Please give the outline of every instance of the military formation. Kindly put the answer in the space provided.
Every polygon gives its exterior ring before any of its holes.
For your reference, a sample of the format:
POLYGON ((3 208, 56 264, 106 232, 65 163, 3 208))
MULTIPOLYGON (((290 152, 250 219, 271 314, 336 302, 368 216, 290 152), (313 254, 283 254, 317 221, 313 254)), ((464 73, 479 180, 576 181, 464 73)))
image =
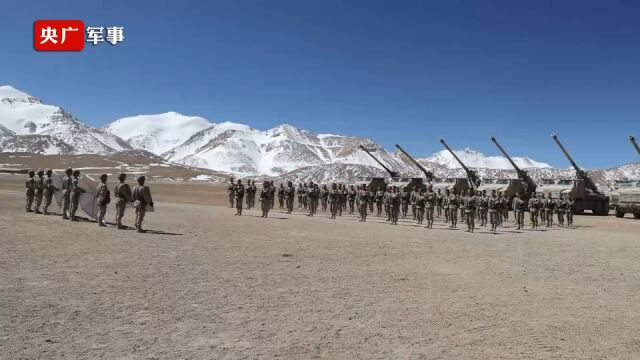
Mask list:
MULTIPOLYGON (((295 188, 292 182, 276 187, 272 181, 263 181, 259 199, 262 206, 262 217, 266 218, 275 205, 275 199, 277 195, 280 208, 291 214, 297 197, 297 208, 312 217, 318 212, 318 203, 322 212, 332 219, 342 216, 344 212, 351 214, 358 213, 359 221, 366 222, 369 214, 385 218, 390 225, 397 225, 400 218, 413 220, 431 230, 437 220, 450 228, 457 228, 460 222, 472 234, 478 227, 487 228, 494 234, 508 221, 510 211, 518 231, 528 227, 533 230, 543 227, 552 228, 556 220, 559 227, 573 227, 574 204, 567 193, 555 199, 551 193, 534 195, 528 200, 522 192, 510 199, 502 192, 493 190, 489 192, 469 189, 465 192, 434 190, 429 185, 426 189, 391 186, 381 187, 376 189, 367 185, 349 185, 334 183, 328 186, 309 182, 301 183, 295 188)), ((235 181, 231 179, 228 189, 230 207, 236 209, 236 215, 242 215, 243 198, 256 192, 255 181, 250 181, 246 188, 240 180, 235 181)), ((252 200, 246 199, 246 208, 251 209, 252 200)))
MULTIPOLYGON (((80 180, 80 170, 67 169, 60 189, 54 185, 54 174, 52 170, 34 172, 29 170, 26 182, 26 211, 40 214, 49 215, 49 208, 56 192, 62 191, 61 215, 64 220, 78 221, 77 212, 80 206, 80 199, 83 194, 88 193, 93 194, 94 199, 97 210, 97 222, 99 227, 106 227, 105 218, 108 206, 111 202, 111 192, 107 186, 108 175, 103 173, 100 177, 100 181, 95 189, 86 189, 80 180)), ((114 186, 115 206, 116 210, 115 223, 117 229, 126 229, 122 222, 128 204, 132 204, 135 209, 135 228, 137 232, 144 232, 142 225, 148 207, 154 207, 150 189, 145 183, 145 176, 137 177, 137 185, 132 189, 126 182, 126 173, 118 176, 119 182, 114 186)))

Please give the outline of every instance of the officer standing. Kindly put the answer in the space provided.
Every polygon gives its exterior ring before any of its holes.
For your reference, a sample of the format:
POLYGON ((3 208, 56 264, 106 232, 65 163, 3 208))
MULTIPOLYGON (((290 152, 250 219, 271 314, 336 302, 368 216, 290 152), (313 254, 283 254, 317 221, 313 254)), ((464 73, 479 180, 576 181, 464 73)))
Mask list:
POLYGON ((45 180, 44 204, 43 212, 45 215, 49 215, 48 211, 48 207, 51 205, 54 193, 55 192, 60 190, 53 185, 52 173, 53 174, 52 170, 47 170, 46 174, 47 176, 45 180))
POLYGON ((33 172, 35 171, 29 171, 28 174, 29 177, 26 181, 26 212, 33 212, 32 207, 34 200, 36 189, 36 182, 34 178, 35 173, 33 172))
POLYGON ((98 214, 97 218, 98 226, 105 227, 104 218, 106 214, 107 206, 110 201, 110 194, 106 183, 108 178, 106 173, 100 176, 100 183, 97 185, 95 197, 98 208, 98 214))

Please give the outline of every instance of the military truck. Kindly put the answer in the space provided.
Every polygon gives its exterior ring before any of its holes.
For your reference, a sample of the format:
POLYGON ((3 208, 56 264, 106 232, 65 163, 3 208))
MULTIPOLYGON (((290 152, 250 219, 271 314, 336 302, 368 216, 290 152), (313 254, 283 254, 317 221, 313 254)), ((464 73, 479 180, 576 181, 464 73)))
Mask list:
POLYGON ((444 139, 440 139, 441 144, 446 148, 457 161, 465 171, 467 176, 468 184, 468 188, 471 188, 472 190, 476 190, 480 187, 482 183, 481 179, 475 171, 467 167, 455 153, 447 144, 444 139))
MULTIPOLYGON (((610 193, 609 194, 611 198, 612 208, 614 209, 616 217, 622 218, 627 213, 632 213, 635 219, 640 219, 640 180, 619 180, 615 182, 615 190, 610 193)), ((640 154, 640 148, 636 142, 634 136, 630 134, 629 140, 639 154, 640 154)))
POLYGON ((407 186, 410 190, 417 189, 424 189, 426 188, 424 184, 423 179, 418 177, 413 177, 403 176, 398 172, 394 171, 389 168, 377 158, 367 148, 360 144, 360 148, 370 156, 382 167, 390 174, 390 178, 385 181, 386 186, 395 186, 401 189, 407 186))
POLYGON ((607 216, 609 212, 609 206, 610 198, 599 190, 587 172, 581 169, 573 159, 560 141, 557 135, 554 132, 551 136, 574 168, 576 172, 576 178, 571 180, 559 180, 554 184, 541 184, 537 190, 538 193, 544 193, 551 192, 554 198, 562 194, 568 194, 574 203, 574 212, 581 215, 586 210, 591 210, 594 215, 607 216))

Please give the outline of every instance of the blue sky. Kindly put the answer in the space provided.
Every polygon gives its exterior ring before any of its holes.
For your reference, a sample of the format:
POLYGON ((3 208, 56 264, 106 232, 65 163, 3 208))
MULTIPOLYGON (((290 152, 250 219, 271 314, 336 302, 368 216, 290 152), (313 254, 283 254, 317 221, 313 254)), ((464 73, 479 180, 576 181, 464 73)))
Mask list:
POLYGON ((170 111, 203 116, 212 121, 234 120, 263 130, 285 122, 311 131, 367 136, 391 150, 397 142, 416 155, 425 156, 442 149, 437 139, 444 136, 454 148, 470 147, 488 154, 499 154, 488 138, 494 134, 512 155, 524 155, 559 166, 569 165, 548 135, 555 130, 581 166, 588 168, 614 166, 639 160, 626 138, 630 132, 640 137, 640 1, 354 1, 274 1, 30 1, 5 2, 0 13, 0 84, 9 84, 53 104, 60 105, 91 125, 100 126, 121 117, 170 111), (32 26, 35 19, 82 19, 86 25, 125 26, 126 41, 116 46, 89 47, 80 53, 37 53, 32 48, 32 26))

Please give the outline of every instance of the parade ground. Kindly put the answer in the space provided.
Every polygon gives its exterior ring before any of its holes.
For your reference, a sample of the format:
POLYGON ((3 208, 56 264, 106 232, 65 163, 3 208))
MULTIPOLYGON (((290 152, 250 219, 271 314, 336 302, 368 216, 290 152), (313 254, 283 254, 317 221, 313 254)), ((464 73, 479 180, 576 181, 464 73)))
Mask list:
MULTIPOLYGON (((464 232, 464 224, 450 230, 439 218, 431 231, 407 218, 394 227, 375 215, 366 223, 359 223, 355 214, 331 220, 321 211, 312 219, 299 209, 289 216, 277 206, 266 220, 258 209, 247 211, 240 217, 227 205, 225 187, 190 183, 149 183, 156 205, 143 224, 147 232, 139 234, 132 229, 134 213, 130 208, 123 220, 130 230, 118 230, 87 221, 73 223, 57 217, 24 212, 24 177, 0 174, 0 359, 536 359, 634 359, 640 352, 640 221, 628 218, 575 216, 575 229, 516 230, 511 218, 495 236, 482 227, 474 234, 464 232)), ((106 217, 112 224, 115 210, 111 204, 106 217)))

